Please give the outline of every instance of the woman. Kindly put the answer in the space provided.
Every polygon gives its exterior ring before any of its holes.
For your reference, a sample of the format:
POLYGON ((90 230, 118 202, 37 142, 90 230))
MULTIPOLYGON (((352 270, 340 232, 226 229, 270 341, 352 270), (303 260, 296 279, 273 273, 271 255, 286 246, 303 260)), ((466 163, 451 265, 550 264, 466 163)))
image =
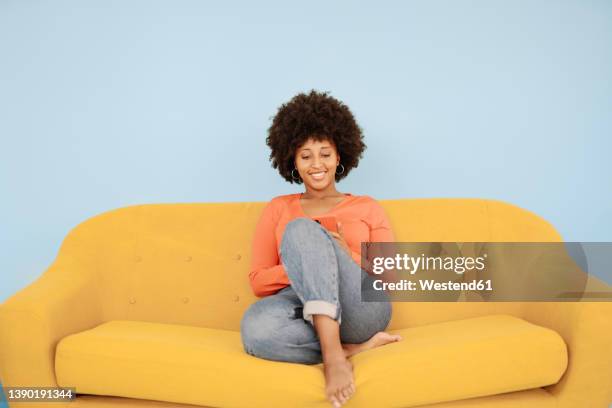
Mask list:
POLYGON ((272 166, 289 182, 306 185, 304 193, 276 196, 265 207, 255 230, 251 270, 249 276, 254 293, 263 298, 252 304, 243 316, 241 323, 241 338, 246 353, 265 359, 308 364, 323 363, 326 382, 326 396, 334 406, 338 407, 345 403, 355 391, 352 367, 348 357, 369 349, 400 340, 400 336, 384 332, 391 318, 391 302, 361 302, 361 284, 372 278, 361 267, 361 242, 393 242, 394 238, 389 222, 381 206, 371 197, 339 193, 335 184, 356 167, 365 147, 362 133, 348 107, 333 97, 312 90, 309 94, 298 94, 289 102, 281 106, 268 131, 267 144, 271 149, 272 166), (316 221, 323 218, 336 222, 335 228, 325 227, 316 221))

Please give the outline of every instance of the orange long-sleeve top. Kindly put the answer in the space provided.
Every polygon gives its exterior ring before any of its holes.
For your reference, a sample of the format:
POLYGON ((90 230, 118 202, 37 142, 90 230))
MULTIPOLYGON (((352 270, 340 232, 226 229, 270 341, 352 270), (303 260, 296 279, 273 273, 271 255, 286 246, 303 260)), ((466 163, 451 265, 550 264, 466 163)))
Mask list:
POLYGON ((389 220, 382 206, 374 199, 368 195, 356 196, 346 192, 345 199, 334 206, 327 213, 311 217, 305 214, 300 202, 300 193, 275 196, 264 208, 257 224, 252 243, 251 267, 249 274, 250 283, 255 296, 262 297, 273 294, 290 284, 285 268, 280 259, 280 246, 285 228, 287 223, 298 217, 304 217, 314 219, 333 215, 342 225, 345 240, 351 250, 352 259, 361 266, 361 242, 395 242, 394 235, 389 220))

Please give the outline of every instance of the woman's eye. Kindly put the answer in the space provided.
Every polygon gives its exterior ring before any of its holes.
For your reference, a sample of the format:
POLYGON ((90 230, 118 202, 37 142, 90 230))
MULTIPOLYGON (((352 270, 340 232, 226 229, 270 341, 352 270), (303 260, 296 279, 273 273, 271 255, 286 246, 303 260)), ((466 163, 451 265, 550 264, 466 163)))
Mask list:
POLYGON ((330 157, 330 154, 325 155, 325 154, 321 156, 326 157, 330 157))

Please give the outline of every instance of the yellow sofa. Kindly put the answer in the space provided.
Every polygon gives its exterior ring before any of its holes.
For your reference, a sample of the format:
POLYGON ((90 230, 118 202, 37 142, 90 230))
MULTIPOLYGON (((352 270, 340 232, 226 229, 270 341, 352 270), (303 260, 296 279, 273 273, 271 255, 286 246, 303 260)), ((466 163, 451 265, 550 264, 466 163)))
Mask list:
MULTIPOLYGON (((69 231, 53 264, 38 279, 0 304, 0 379, 5 387, 46 386, 76 387, 78 397, 70 403, 53 403, 53 407, 182 407, 191 406, 228 407, 330 407, 325 398, 322 365, 305 365, 261 360, 243 352, 238 325, 245 309, 257 299, 252 293, 247 279, 252 233, 265 202, 242 203, 150 204, 116 209, 91 218, 69 231)), ((612 302, 462 302, 394 302, 389 331, 402 334, 404 340, 353 356, 357 392, 345 407, 426 407, 430 408, 507 407, 607 407, 612 401, 612 302)), ((560 236, 551 225, 530 212, 499 201, 475 199, 400 199, 380 201, 390 218, 398 241, 561 241, 560 236)), ((24 408, 51 405, 21 402, 10 405, 24 408)))

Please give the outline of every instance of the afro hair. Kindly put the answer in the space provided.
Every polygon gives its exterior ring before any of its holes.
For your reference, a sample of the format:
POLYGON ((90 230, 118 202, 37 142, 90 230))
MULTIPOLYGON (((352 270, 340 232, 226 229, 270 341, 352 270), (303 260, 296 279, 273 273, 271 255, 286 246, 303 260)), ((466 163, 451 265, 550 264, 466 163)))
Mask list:
POLYGON ((296 95, 288 102, 280 106, 268 131, 266 143, 271 149, 269 158, 272 163, 272 167, 278 170, 281 176, 290 183, 302 184, 302 179, 294 180, 292 176, 295 154, 298 148, 311 138, 318 141, 328 140, 335 146, 341 159, 340 163, 344 168, 343 173, 334 175, 336 182, 347 176, 353 168, 357 167, 366 147, 363 141, 362 131, 348 107, 340 101, 326 94, 330 92, 317 92, 313 89, 308 94, 302 93, 296 95))

